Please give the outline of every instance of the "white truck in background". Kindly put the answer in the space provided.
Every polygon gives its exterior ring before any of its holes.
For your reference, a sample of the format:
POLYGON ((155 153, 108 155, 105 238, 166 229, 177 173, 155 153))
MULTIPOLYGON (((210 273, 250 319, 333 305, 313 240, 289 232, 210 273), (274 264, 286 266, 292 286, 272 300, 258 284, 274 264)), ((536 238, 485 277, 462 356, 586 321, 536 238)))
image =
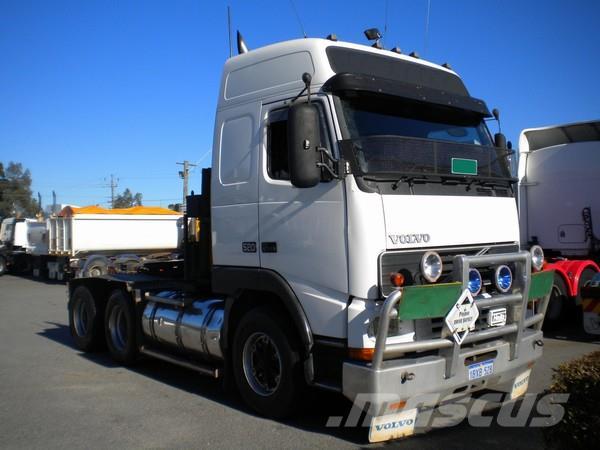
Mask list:
POLYGON ((18 272, 27 272, 31 267, 32 261, 35 255, 45 254, 48 249, 46 238, 46 223, 30 218, 7 218, 2 220, 0 227, 0 276, 10 270, 18 272))
POLYGON ((15 272, 31 272, 37 277, 61 280, 75 276, 99 276, 107 273, 110 266, 124 272, 133 270, 147 258, 152 256, 155 260, 157 256, 170 257, 180 249, 183 238, 183 219, 181 214, 163 208, 145 207, 111 210, 92 206, 83 208, 66 207, 56 216, 51 217, 42 222, 31 219, 4 219, 3 224, 3 241, 7 244, 2 256, 7 269, 12 267, 15 272))
POLYGON ((510 177, 504 136, 491 137, 484 120, 491 116, 484 102, 472 97, 457 74, 448 68, 389 50, 342 42, 331 39, 302 39, 279 43, 249 52, 238 36, 239 55, 229 58, 224 66, 215 120, 212 168, 203 170, 202 194, 188 197, 184 237, 183 277, 170 276, 142 265, 139 273, 73 279, 69 282, 68 323, 76 346, 85 352, 107 347, 116 362, 133 365, 140 354, 170 362, 235 384, 245 402, 260 414, 280 419, 296 411, 306 385, 339 392, 348 398, 371 404, 370 441, 381 441, 414 433, 418 407, 410 402, 422 395, 466 395, 485 388, 505 389, 513 399, 525 393, 532 365, 542 354, 542 325, 553 273, 540 271, 543 257, 536 246, 531 253, 520 250, 515 178, 510 177))
POLYGON ((600 121, 596 120, 536 128, 525 129, 521 132, 519 140, 519 207, 521 231, 521 242, 525 245, 540 245, 548 259, 545 267, 555 272, 555 278, 546 317, 546 325, 556 327, 583 313, 583 329, 590 334, 600 334, 600 309, 596 302, 588 301, 584 303, 580 292, 600 270, 600 241, 598 237, 600 222, 600 121))

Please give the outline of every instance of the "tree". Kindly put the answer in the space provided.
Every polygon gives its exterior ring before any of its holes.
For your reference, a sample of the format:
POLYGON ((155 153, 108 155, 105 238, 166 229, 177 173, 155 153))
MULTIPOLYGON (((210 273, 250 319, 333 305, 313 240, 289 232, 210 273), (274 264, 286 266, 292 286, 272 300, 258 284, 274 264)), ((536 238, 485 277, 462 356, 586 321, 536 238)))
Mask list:
POLYGON ((16 216, 21 217, 26 216, 33 217, 38 209, 38 203, 32 198, 31 185, 31 172, 27 169, 23 170, 22 164, 10 161, 6 168, 0 162, 0 217, 7 217, 16 216))
POLYGON ((128 187, 122 194, 117 195, 114 201, 113 208, 129 208, 135 206, 142 206, 142 197, 143 197, 141 193, 136 193, 134 196, 128 187))
POLYGON ((181 203, 176 203, 174 204, 168 204, 168 209, 170 209, 177 212, 181 212, 181 203))

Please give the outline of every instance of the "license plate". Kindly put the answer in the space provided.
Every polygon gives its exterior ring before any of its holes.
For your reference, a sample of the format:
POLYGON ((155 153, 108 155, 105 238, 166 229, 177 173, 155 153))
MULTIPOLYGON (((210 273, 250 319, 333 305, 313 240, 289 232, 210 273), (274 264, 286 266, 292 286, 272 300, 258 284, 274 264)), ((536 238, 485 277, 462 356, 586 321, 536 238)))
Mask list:
POLYGON ((468 368, 469 380, 473 380, 488 376, 493 374, 493 359, 469 365, 468 368))

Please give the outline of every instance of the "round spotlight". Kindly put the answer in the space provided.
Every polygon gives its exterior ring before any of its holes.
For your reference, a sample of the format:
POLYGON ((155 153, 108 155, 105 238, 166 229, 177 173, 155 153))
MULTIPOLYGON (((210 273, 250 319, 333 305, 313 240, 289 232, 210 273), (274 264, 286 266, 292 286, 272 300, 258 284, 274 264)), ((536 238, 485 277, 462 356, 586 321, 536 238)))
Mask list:
POLYGON ((544 253, 542 248, 538 245, 533 245, 530 249, 531 256, 532 266, 535 271, 539 271, 543 268, 544 262, 544 253))
POLYGON ((471 268, 469 271, 469 278, 467 286, 472 295, 478 295, 481 290, 483 284, 481 274, 477 269, 471 268))
POLYGON ((427 251, 423 256, 421 262, 421 272, 423 276, 428 282, 433 283, 437 281, 441 275, 443 266, 441 258, 437 252, 431 251, 427 251))
POLYGON ((512 285, 513 278, 511 269, 505 265, 501 265, 496 268, 495 273, 495 284, 497 288, 500 292, 504 293, 508 292, 512 285))

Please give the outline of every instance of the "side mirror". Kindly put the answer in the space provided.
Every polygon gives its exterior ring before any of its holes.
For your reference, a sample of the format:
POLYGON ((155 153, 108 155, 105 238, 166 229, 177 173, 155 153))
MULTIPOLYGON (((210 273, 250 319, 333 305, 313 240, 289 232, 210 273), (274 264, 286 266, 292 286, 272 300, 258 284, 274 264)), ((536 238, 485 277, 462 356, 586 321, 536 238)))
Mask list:
POLYGON ((504 149, 507 148, 507 143, 505 135, 501 133, 496 133, 494 136, 494 142, 496 147, 504 149))
POLYGON ((319 145, 320 137, 319 114, 317 108, 314 104, 304 103, 298 103, 290 107, 288 114, 288 157, 290 176, 291 181, 294 186, 300 188, 312 187, 318 184, 321 178, 321 169, 316 165, 319 161, 317 149, 319 145))

